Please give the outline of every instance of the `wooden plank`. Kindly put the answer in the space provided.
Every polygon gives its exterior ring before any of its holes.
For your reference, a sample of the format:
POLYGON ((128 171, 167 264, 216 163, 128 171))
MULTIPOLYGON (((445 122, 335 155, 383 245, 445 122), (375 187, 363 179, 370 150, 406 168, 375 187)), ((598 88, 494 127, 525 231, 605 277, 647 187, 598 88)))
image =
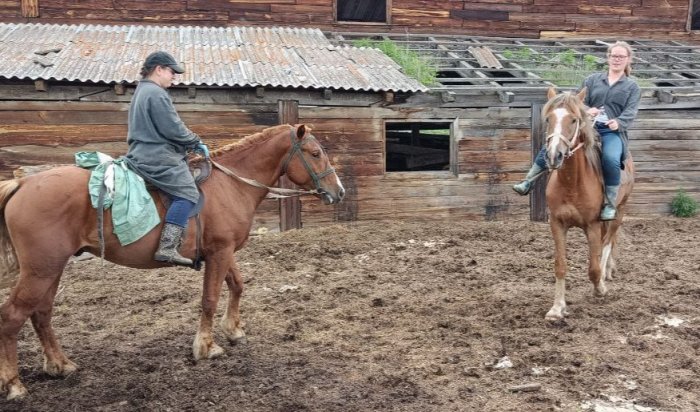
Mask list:
MULTIPOLYGON (((294 197, 279 200, 279 209, 280 231, 285 231, 293 229, 299 229, 302 227, 301 212, 301 204, 298 197, 294 197)), ((290 124, 294 125, 299 123, 298 101, 279 101, 279 124, 290 124)), ((280 178, 279 186, 283 188, 297 188, 285 175, 280 178)))
MULTIPOLYGON (((133 10, 139 10, 152 12, 157 11, 181 12, 189 9, 188 5, 189 1, 183 0, 150 0, 146 2, 139 0, 113 0, 113 4, 112 7, 116 10, 124 10, 128 11, 133 10)), ((83 4, 89 8, 92 6, 93 1, 91 1, 83 4)), ((52 6, 57 7, 54 3, 52 6)))
POLYGON ((21 16, 27 18, 34 18, 39 17, 39 5, 38 0, 21 0, 21 16))

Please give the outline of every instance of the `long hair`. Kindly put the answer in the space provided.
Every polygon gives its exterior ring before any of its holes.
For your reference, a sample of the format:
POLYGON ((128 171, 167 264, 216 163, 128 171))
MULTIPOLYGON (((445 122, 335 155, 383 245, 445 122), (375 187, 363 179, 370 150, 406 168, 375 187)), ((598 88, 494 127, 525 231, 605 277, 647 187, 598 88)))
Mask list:
POLYGON ((617 41, 609 46, 607 50, 607 56, 610 57, 613 48, 618 47, 623 48, 626 50, 628 57, 627 62, 624 69, 625 76, 630 76, 631 72, 631 65, 633 58, 633 51, 631 46, 627 42, 623 41, 617 41))

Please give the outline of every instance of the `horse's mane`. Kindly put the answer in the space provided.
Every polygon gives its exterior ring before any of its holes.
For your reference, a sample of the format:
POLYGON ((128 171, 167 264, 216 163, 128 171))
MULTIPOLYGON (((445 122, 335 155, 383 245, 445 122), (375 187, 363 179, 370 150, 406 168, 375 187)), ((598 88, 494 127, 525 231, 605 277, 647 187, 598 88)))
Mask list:
POLYGON ((586 107, 580 99, 576 95, 571 92, 564 92, 556 95, 545 104, 542 110, 542 115, 545 119, 548 113, 557 108, 562 107, 566 109, 579 123, 579 137, 584 149, 587 162, 595 171, 601 171, 601 165, 598 135, 593 126, 593 122, 589 117, 586 111, 586 107))
POLYGON ((216 149, 211 152, 212 157, 221 155, 226 152, 242 150, 246 149, 270 138, 278 134, 282 129, 289 130, 290 125, 278 125, 264 129, 260 132, 247 136, 238 141, 228 144, 216 149))

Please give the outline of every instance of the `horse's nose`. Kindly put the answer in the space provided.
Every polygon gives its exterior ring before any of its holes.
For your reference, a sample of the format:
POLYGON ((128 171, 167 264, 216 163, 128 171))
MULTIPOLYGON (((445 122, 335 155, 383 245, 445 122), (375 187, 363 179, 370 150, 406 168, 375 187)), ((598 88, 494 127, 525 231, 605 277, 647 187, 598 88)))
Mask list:
POLYGON ((339 191, 339 198, 341 201, 344 197, 345 193, 345 189, 341 187, 339 191))
POLYGON ((558 152, 556 156, 556 162, 557 164, 561 164, 562 163, 564 159, 564 155, 563 152, 558 152))

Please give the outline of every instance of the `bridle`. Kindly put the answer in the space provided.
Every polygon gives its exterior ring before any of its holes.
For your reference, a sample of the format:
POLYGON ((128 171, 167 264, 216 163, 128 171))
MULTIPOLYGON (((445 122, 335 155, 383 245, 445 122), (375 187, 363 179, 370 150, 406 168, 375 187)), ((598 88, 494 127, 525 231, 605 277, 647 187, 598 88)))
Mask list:
POLYGON ((286 174, 288 165, 296 153, 297 153, 314 184, 317 192, 321 190, 320 183, 321 179, 335 172, 335 168, 330 167, 318 174, 314 172, 304 156, 302 150, 302 146, 309 141, 317 141, 317 139, 310 133, 300 141, 296 139, 294 127, 290 131, 290 135, 292 147, 282 167, 282 174, 286 174))
POLYGON ((557 137, 564 141, 567 146, 567 151, 565 155, 565 159, 570 158, 576 151, 582 147, 584 143, 582 142, 577 143, 580 133, 580 119, 576 119, 576 129, 571 139, 567 138, 567 137, 560 133, 553 133, 549 134, 546 138, 547 146, 548 146, 553 137, 557 137))
POLYGON ((299 156, 307 172, 314 183, 315 189, 311 190, 270 187, 255 180, 240 176, 226 167, 210 159, 211 163, 227 175, 255 187, 268 190, 267 198, 282 198, 305 195, 312 195, 323 194, 324 192, 321 188, 321 179, 335 172, 334 168, 330 167, 322 172, 317 174, 311 167, 304 156, 302 150, 302 146, 309 141, 317 139, 311 134, 301 140, 297 140, 294 127, 290 131, 290 136, 292 145, 282 167, 282 175, 286 174, 288 165, 296 154, 299 156))

